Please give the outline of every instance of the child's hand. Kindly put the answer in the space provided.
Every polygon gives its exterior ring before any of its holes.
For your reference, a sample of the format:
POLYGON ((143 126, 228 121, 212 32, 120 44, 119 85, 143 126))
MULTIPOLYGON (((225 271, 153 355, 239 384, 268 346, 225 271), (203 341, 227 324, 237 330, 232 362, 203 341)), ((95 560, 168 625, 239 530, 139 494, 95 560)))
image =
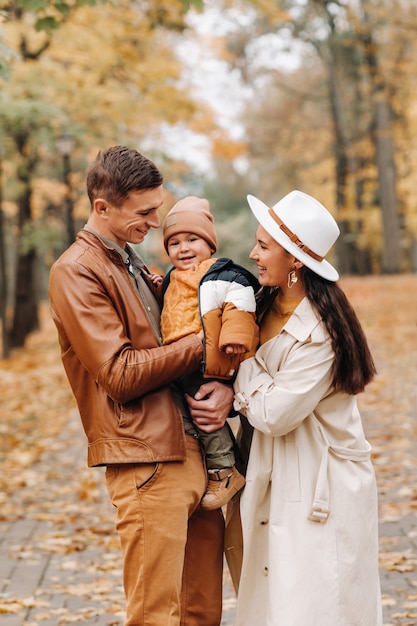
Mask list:
POLYGON ((223 349, 226 354, 242 354, 246 352, 246 348, 243 345, 239 344, 227 344, 223 349))
POLYGON ((158 274, 151 274, 151 282, 156 286, 162 285, 163 277, 158 274))

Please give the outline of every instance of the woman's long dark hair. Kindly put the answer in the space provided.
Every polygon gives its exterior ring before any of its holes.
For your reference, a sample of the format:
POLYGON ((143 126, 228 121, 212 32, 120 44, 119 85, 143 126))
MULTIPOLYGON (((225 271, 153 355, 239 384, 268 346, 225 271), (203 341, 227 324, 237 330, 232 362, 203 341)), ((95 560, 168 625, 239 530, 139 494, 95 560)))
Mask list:
MULTIPOLYGON (((332 368, 332 384, 336 390, 355 395, 363 391, 367 384, 372 381, 376 373, 376 368, 363 330, 355 312, 344 293, 337 283, 322 278, 304 266, 302 270, 303 280, 306 296, 318 315, 322 320, 330 336, 335 357, 332 368)), ((264 289, 260 299, 259 310, 261 312, 268 308, 271 301, 275 296, 277 290, 264 289)))
POLYGON ((303 270, 303 281, 307 297, 323 322, 330 336, 335 356, 332 370, 334 388, 350 394, 356 394, 363 391, 366 386, 375 377, 376 369, 365 334, 354 310, 343 291, 337 283, 322 278, 304 266, 303 270))

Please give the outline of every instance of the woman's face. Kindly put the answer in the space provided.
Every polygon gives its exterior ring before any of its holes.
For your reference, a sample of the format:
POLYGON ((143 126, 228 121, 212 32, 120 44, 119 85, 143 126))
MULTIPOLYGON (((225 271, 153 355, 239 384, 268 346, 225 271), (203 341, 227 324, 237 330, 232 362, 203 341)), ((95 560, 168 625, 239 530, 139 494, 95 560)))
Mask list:
POLYGON ((259 281, 262 286, 269 287, 280 287, 284 293, 288 290, 287 281, 289 272, 294 269, 295 262, 300 267, 299 262, 295 261, 294 257, 272 238, 263 227, 259 224, 256 234, 257 241, 249 256, 251 260, 255 260, 259 274, 259 281))

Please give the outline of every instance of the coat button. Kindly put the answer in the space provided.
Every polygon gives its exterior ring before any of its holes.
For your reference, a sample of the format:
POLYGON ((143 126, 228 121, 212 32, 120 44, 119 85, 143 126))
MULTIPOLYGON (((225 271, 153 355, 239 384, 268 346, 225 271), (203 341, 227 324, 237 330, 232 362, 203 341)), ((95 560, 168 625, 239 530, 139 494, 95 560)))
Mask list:
POLYGON ((268 576, 269 571, 268 570, 268 566, 264 566, 263 569, 263 574, 264 576, 268 576))
POLYGON ((269 518, 260 518, 259 521, 260 524, 263 525, 267 525, 269 520, 267 519, 269 518))

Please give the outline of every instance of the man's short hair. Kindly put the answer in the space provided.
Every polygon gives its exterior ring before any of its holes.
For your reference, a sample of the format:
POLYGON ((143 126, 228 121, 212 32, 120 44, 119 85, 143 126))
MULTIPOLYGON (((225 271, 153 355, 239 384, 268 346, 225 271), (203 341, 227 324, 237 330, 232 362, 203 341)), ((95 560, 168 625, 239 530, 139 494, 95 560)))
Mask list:
POLYGON ((163 176, 154 163, 137 151, 123 146, 115 146, 99 152, 96 158, 87 171, 87 192, 92 206, 95 199, 102 198, 117 207, 121 205, 131 191, 156 188, 163 183, 163 176))

